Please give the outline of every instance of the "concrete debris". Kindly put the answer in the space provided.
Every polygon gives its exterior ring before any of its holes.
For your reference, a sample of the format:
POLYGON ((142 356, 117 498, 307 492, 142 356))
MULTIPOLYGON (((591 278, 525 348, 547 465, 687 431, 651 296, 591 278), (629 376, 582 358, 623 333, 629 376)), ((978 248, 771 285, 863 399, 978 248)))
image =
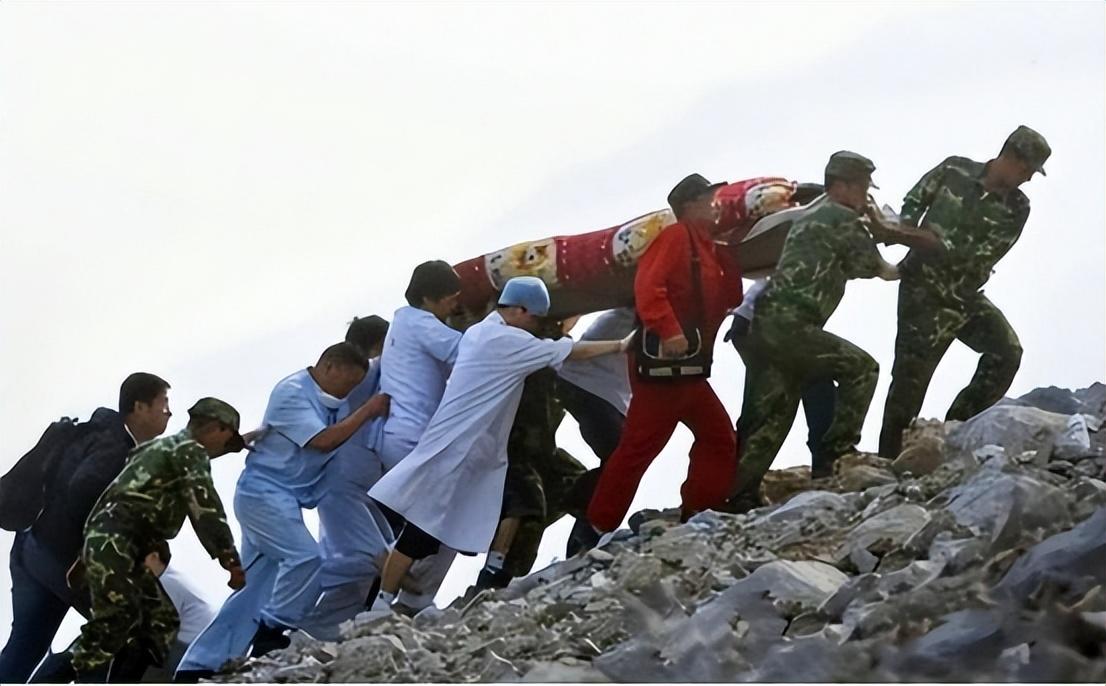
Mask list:
POLYGON ((975 681, 1106 682, 1106 489, 1101 427, 1106 401, 1106 385, 1081 390, 1041 389, 999 405, 961 424, 920 420, 906 433, 902 455, 892 461, 861 453, 841 457, 831 478, 811 481, 808 467, 770 472, 761 493, 767 506, 742 515, 705 512, 680 525, 677 511, 644 511, 607 545, 440 610, 344 625, 342 641, 324 643, 299 635, 288 649, 235 665, 216 679, 231 682, 684 682, 975 681))

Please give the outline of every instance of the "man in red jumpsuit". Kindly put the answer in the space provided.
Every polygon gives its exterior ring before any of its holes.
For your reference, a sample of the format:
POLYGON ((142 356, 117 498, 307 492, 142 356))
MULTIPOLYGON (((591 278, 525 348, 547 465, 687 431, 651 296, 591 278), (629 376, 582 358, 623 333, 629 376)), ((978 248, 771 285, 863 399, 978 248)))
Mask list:
MULTIPOLYGON (((608 460, 587 510, 588 518, 598 532, 614 531, 625 517, 644 473, 669 440, 678 423, 684 423, 694 435, 687 478, 681 488, 683 517, 721 505, 733 490, 736 468, 736 441, 733 424, 705 376, 678 378, 643 378, 636 373, 635 355, 641 348, 635 345, 630 358, 632 396, 619 446, 608 460)), ((714 201, 715 190, 724 184, 712 184, 696 173, 682 180, 667 197, 678 221, 664 229, 640 258, 634 284, 636 312, 646 329, 659 334, 662 356, 676 358, 687 354, 689 344, 684 332, 699 326, 703 349, 709 355, 719 327, 729 309, 741 303, 742 289, 739 266, 731 249, 714 242, 719 213, 714 201), (697 303, 697 292, 691 280, 692 240, 699 256, 702 303, 697 303)))

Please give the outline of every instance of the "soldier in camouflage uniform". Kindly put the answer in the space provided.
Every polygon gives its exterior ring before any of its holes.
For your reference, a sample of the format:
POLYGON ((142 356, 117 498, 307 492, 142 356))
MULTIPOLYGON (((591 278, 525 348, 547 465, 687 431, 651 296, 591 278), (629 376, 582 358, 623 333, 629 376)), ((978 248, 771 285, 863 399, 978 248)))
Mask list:
POLYGON ((998 401, 1008 389, 1020 365, 1022 350, 1018 339, 1005 317, 981 291, 993 268, 1018 240, 1030 211, 1029 199, 1017 188, 1039 172, 1052 151, 1042 135, 1022 125, 1008 137, 998 157, 984 164, 961 157, 950 157, 922 177, 903 199, 902 223, 926 228, 938 235, 944 250, 938 253, 911 251, 902 262, 898 306, 898 324, 892 380, 885 407, 880 442, 880 455, 889 458, 898 457, 904 428, 919 414, 932 373, 955 338, 982 355, 972 380, 956 397, 945 420, 966 420, 998 401))
POLYGON ((203 398, 191 408, 189 426, 177 434, 143 444, 132 454, 122 472, 100 497, 86 523, 82 561, 91 596, 91 616, 72 649, 72 665, 80 680, 106 680, 113 659, 125 648, 139 643, 154 664, 160 664, 168 653, 180 622, 175 609, 144 562, 146 555, 177 535, 187 516, 207 552, 231 573, 230 588, 242 588, 245 578, 223 508, 211 478, 209 460, 245 446, 239 431, 239 414, 229 404, 214 398, 203 398))
POLYGON ((790 429, 805 385, 817 380, 833 379, 839 386, 833 421, 821 440, 825 463, 855 448, 878 378, 878 364, 868 354, 851 343, 822 329, 825 323, 836 308, 850 279, 879 277, 889 280, 897 277, 894 267, 882 260, 872 236, 861 220, 874 167, 871 161, 855 153, 844 151, 833 154, 826 167, 826 196, 793 225, 786 240, 776 272, 759 301, 749 336, 751 349, 758 351, 747 368, 746 395, 757 399, 743 414, 739 423, 741 453, 738 469, 738 494, 732 502, 739 510, 756 506, 758 488, 790 429))
MULTIPOLYGON (((576 480, 588 470, 566 451, 556 448, 555 435, 565 413, 556 397, 557 372, 549 367, 533 373, 527 377, 508 441, 508 463, 501 525, 491 551, 504 556, 501 568, 496 569, 494 564, 486 565, 477 582, 477 588, 505 586, 511 578, 528 574, 534 563, 545 529, 565 514, 565 497, 576 480)), ((536 335, 555 339, 564 336, 559 322, 548 321, 536 335)))

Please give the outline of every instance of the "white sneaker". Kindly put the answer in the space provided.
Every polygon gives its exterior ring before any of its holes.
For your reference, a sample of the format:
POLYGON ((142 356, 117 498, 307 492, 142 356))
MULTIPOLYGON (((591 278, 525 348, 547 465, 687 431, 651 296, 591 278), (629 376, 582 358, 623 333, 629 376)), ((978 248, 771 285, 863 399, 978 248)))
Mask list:
POLYGON ((369 610, 363 611, 357 614, 354 619, 355 624, 369 622, 392 616, 396 614, 390 604, 382 603, 380 599, 377 599, 369 610))

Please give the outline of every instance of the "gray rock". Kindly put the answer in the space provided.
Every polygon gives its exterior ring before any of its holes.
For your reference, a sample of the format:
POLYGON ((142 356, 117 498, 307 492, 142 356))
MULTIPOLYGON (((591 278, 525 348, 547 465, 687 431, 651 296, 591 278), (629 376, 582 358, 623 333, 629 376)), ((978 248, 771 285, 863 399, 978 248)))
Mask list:
POLYGON ((1024 598, 1044 583, 1051 583, 1067 590, 1065 594, 1084 593, 1095 585, 1106 583, 1106 508, 1099 508, 1093 516, 1070 530, 1050 537, 1030 549, 1015 562, 995 588, 995 592, 1011 598, 1024 598))
POLYGON ((1010 548, 1022 541, 1025 533, 1035 528, 1049 529, 1062 527, 1070 521, 1066 498, 1061 490, 1024 474, 983 470, 972 476, 966 483, 953 489, 946 509, 956 518, 958 523, 988 537, 995 551, 1010 548))
POLYGON ((841 557, 848 555, 855 547, 875 552, 885 552, 900 545, 921 529, 931 519, 925 507, 911 503, 899 505, 865 520, 859 524, 848 534, 847 543, 840 551, 841 557))
POLYGON ((920 560, 912 563, 904 569, 882 576, 877 587, 880 592, 887 595, 891 595, 920 588, 939 577, 945 567, 944 563, 938 561, 920 560))
POLYGON ((593 667, 590 663, 568 664, 559 661, 557 662, 541 662, 533 665, 520 681, 524 683, 609 683, 610 681, 607 677, 593 667))
POLYGON ((1090 433, 1086 417, 1080 414, 1075 414, 1070 417, 1064 430, 1055 438, 1052 452, 1054 457, 1061 459, 1076 460, 1086 457, 1095 456, 1095 452, 1092 448, 1090 433))
POLYGON ((766 592, 773 598, 785 604, 811 609, 815 609, 838 590, 849 578, 835 567, 821 562, 811 561, 796 562, 781 560, 763 565, 747 578, 737 582, 734 586, 740 592, 766 592))
POLYGON ((955 675, 956 670, 975 667, 993 661, 1006 646, 1003 624, 1003 615, 1000 611, 971 609, 955 612, 942 618, 942 624, 922 637, 908 644, 904 650, 903 667, 937 678, 955 675))
POLYGON ((1106 384, 1096 383, 1087 388, 1074 391, 1053 386, 1035 389, 1016 399, 1004 398, 1001 404, 1017 405, 1037 408, 1050 412, 1069 415, 1083 413, 1103 418, 1106 404, 1106 384))
POLYGON ((943 446, 944 442, 934 437, 926 437, 905 448, 891 464, 891 470, 900 477, 909 474, 916 477, 932 473, 944 462, 943 446))
POLYGON ((968 420, 950 432, 946 444, 951 448, 969 453, 988 445, 1001 445, 1009 455, 1044 448, 1051 449, 1053 441, 1065 431, 1069 419, 1067 415, 1052 413, 1032 407, 1024 407, 1008 405, 997 405, 968 420))
POLYGON ((762 516, 765 521, 776 522, 791 521, 801 519, 805 517, 815 517, 831 515, 850 510, 851 508, 847 500, 841 495, 825 491, 806 491, 797 494, 773 510, 762 516))
POLYGON ((988 541, 977 537, 955 539, 949 532, 944 532, 937 535, 930 546, 928 552, 928 559, 945 565, 952 573, 959 573, 971 567, 982 563, 986 558, 990 545, 988 541))
POLYGON ((851 549, 848 556, 850 561, 859 573, 870 573, 875 569, 879 562, 879 558, 869 552, 865 548, 857 546, 851 549))

